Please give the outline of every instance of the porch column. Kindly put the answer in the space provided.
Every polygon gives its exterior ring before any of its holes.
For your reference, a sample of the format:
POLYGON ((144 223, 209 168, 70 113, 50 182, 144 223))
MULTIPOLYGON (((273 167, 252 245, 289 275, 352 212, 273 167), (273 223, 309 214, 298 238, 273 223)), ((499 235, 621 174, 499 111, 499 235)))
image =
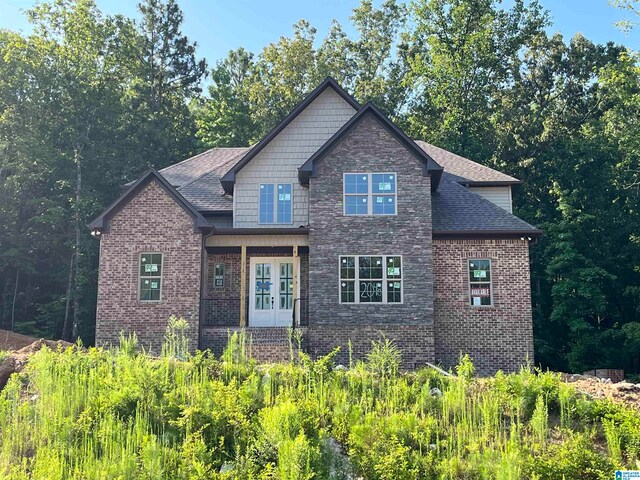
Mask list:
POLYGON ((246 257, 246 246, 244 243, 241 247, 241 261, 240 284, 240 326, 244 328, 247 324, 246 319, 246 257))
POLYGON ((297 318, 297 311, 296 309, 299 301, 294 300, 297 298, 298 286, 298 277, 299 273, 298 270, 298 245, 293 245, 293 293, 294 303, 293 322, 300 322, 297 318))

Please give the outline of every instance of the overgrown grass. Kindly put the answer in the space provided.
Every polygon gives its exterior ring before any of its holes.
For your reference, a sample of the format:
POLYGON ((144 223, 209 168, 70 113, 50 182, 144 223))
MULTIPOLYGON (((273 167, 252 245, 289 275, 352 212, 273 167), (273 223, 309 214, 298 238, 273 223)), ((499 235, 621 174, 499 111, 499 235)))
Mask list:
POLYGON ((428 369, 407 373, 398 372, 399 354, 391 342, 377 342, 367 360, 344 370, 333 369, 333 354, 313 362, 302 353, 287 365, 260 366, 249 360, 250 343, 243 334, 231 336, 227 353, 219 360, 204 352, 189 357, 180 338, 180 324, 169 330, 163 358, 152 358, 137 351, 135 337, 123 337, 119 349, 110 350, 70 348, 64 351, 42 350, 32 357, 24 373, 13 376, 0 396, 0 477, 10 479, 341 479, 362 477, 366 479, 470 478, 476 479, 610 479, 617 468, 640 468, 640 414, 610 402, 585 400, 553 374, 522 369, 521 373, 474 380, 472 364, 464 357, 453 379, 428 369))

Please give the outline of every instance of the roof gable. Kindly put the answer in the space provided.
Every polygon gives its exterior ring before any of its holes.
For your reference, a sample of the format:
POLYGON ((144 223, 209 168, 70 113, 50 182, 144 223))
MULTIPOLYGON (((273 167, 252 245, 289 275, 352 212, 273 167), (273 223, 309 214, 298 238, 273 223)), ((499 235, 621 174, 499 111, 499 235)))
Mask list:
POLYGON ((94 220, 88 226, 89 230, 101 232, 107 230, 109 221, 113 217, 146 186, 152 181, 156 181, 170 197, 190 215, 194 220, 194 229, 204 231, 209 229, 210 225, 204 217, 157 171, 152 168, 146 172, 117 199, 110 205, 94 220))
POLYGON ((508 236, 519 237, 523 236, 534 237, 540 236, 542 232, 518 217, 497 206, 459 183, 457 177, 445 171, 442 177, 441 186, 438 192, 432 195, 432 211, 433 233, 434 237, 453 237, 466 236, 474 238, 491 237, 503 237, 508 236))
POLYGON ((358 125, 367 114, 373 115, 391 135, 395 138, 423 164, 423 175, 431 175, 433 179, 431 184, 432 192, 437 189, 443 169, 429 154, 422 149, 389 119, 372 103, 368 102, 348 121, 318 150, 298 169, 298 176, 301 184, 305 185, 309 183, 309 178, 315 174, 315 169, 316 163, 322 160, 356 125, 358 125))
POLYGON ((360 107, 359 103, 350 95, 331 77, 328 77, 303 100, 277 125, 268 133, 227 172, 220 180, 224 191, 229 194, 233 193, 234 186, 236 179, 236 174, 254 158, 275 138, 309 105, 328 88, 331 88, 350 105, 357 111, 360 107))

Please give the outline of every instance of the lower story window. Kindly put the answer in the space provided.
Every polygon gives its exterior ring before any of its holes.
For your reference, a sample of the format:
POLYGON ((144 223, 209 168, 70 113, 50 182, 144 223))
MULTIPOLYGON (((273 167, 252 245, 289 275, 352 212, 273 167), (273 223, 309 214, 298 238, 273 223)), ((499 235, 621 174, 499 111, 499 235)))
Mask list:
POLYGON ((140 253, 139 272, 139 301, 145 301, 156 302, 161 300, 162 278, 162 266, 163 255, 160 253, 140 253))
POLYGON ((491 260, 487 259, 473 259, 468 261, 470 302, 471 306, 492 306, 492 289, 491 266, 491 260))
POLYGON ((339 260, 340 276, 340 303, 402 303, 402 261, 400 256, 340 256, 339 260))

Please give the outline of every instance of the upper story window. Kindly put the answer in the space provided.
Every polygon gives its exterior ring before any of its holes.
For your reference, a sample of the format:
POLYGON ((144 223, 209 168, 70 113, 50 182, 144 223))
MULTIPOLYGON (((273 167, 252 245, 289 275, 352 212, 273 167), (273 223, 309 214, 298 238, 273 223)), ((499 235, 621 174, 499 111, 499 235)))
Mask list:
POLYGON ((470 302, 471 306, 492 306, 492 292, 491 259, 472 259, 468 261, 470 302))
POLYGON ((259 201, 259 224, 292 224, 292 184, 260 184, 259 201))
POLYGON ((161 300, 162 278, 162 265, 163 255, 160 253, 140 253, 139 284, 139 301, 156 302, 161 300))
POLYGON ((344 193, 343 197, 344 211, 344 215, 395 215, 396 211, 397 189, 395 173, 346 173, 344 176, 344 193))

